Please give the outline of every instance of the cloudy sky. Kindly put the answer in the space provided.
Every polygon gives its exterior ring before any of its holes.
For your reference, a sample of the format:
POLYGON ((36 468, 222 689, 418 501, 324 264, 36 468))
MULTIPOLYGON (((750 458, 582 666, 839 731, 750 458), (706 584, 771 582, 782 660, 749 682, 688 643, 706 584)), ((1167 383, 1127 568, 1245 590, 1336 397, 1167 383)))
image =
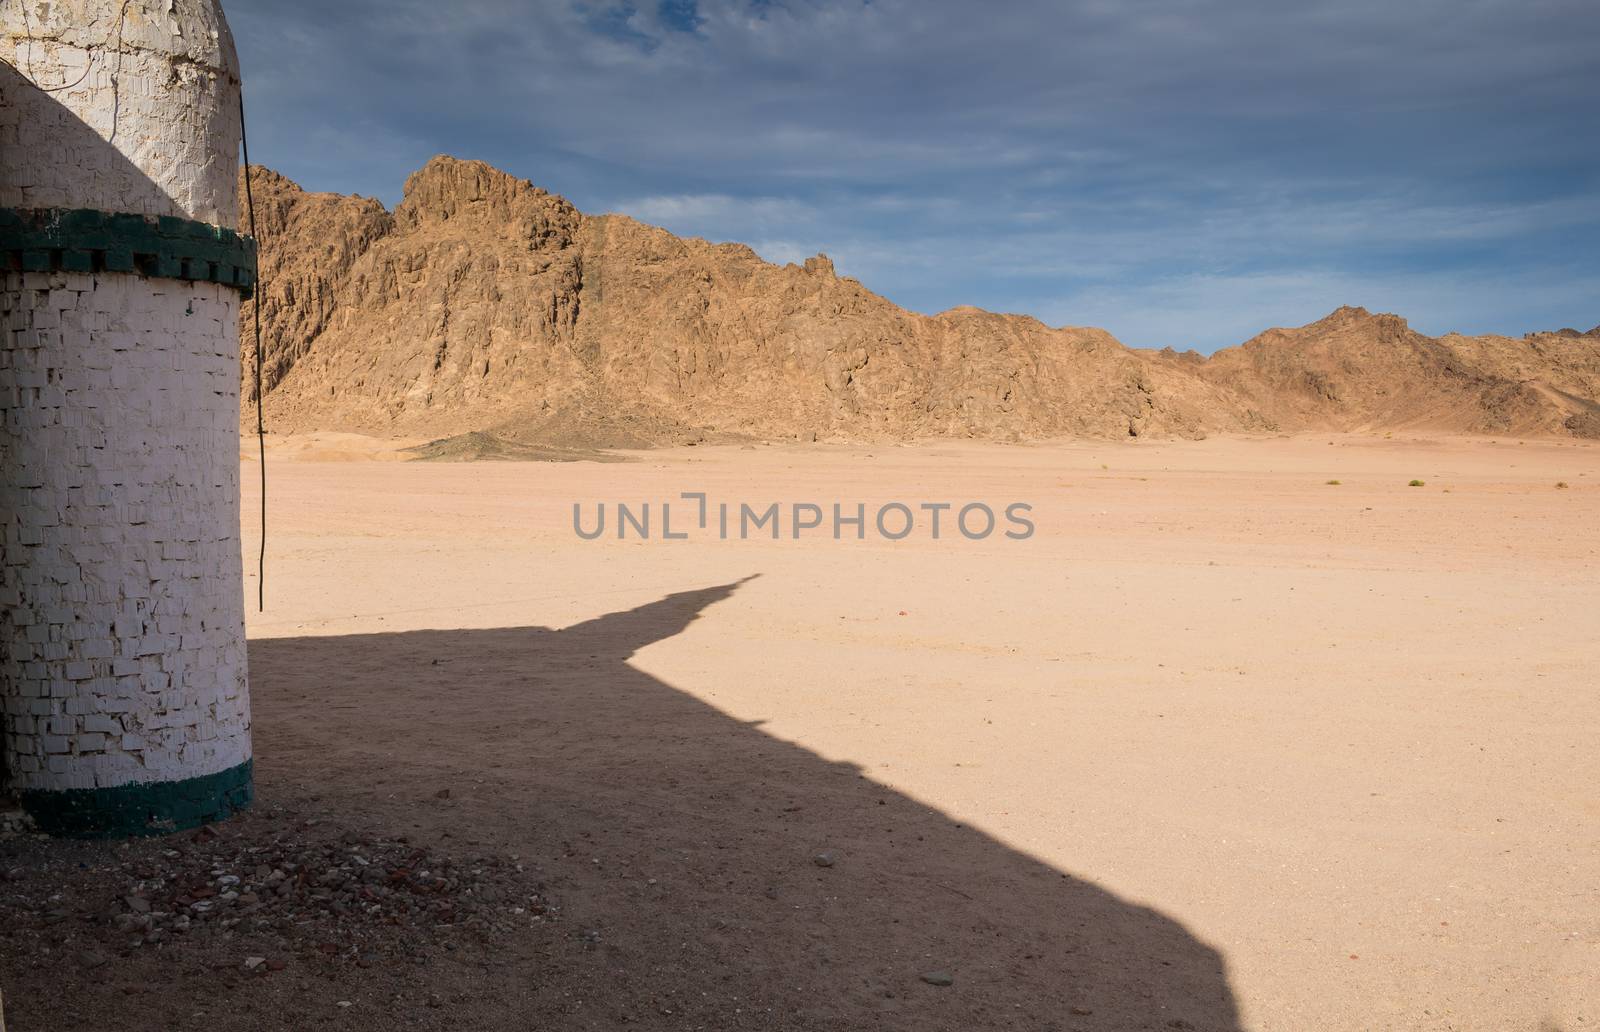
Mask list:
POLYGON ((1426 332, 1520 332, 1600 323, 1600 10, 1595 0, 671 0, 627 4, 557 0, 224 0, 243 62, 253 158, 313 188, 399 199, 405 176, 437 152, 482 159, 564 195, 585 211, 621 211, 685 234, 746 242, 774 262, 827 252, 840 270, 906 307, 932 313, 960 303, 1033 314, 1052 324, 1103 325, 1129 344, 1213 350, 1271 326, 1304 324, 1345 303, 1401 313, 1426 332))

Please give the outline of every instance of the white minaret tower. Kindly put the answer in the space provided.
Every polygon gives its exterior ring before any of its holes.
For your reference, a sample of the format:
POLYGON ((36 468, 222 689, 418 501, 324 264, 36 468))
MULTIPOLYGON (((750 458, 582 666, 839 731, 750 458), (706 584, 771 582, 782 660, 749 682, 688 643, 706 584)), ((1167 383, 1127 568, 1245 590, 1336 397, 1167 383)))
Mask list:
POLYGON ((229 30, 216 0, 25 0, 0 6, 0 409, 0 784, 17 793, 43 831, 77 837, 161 833, 225 817, 251 801, 252 777, 239 532, 238 306, 252 285, 253 243, 238 236, 239 69, 229 30))

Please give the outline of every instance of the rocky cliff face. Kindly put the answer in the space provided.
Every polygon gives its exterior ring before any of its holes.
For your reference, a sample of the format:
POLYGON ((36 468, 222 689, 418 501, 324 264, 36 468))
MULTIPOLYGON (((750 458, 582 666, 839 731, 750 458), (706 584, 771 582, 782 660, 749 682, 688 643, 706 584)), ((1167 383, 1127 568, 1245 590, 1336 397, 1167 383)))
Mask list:
POLYGON ((1302 328, 1269 330, 1236 348, 1224 349, 1190 369, 1245 406, 1242 417, 1245 426, 1290 431, 1427 429, 1471 433, 1590 434, 1600 392, 1600 334, 1531 334, 1520 340, 1494 336, 1470 337, 1454 334, 1434 339, 1412 330, 1401 317, 1346 307, 1302 328))
MULTIPOLYGON (((1600 332, 1539 334, 1525 338, 1422 336, 1397 317, 1348 308, 1300 329, 1274 330, 1210 358, 1127 349, 1103 330, 1049 327, 1028 317, 959 308, 931 317, 905 311, 835 271, 826 256, 782 267, 765 262, 746 246, 683 238, 619 215, 584 216, 563 199, 481 163, 439 156, 411 177, 393 214, 371 199, 309 193, 265 168, 251 170, 262 248, 261 303, 269 425, 277 430, 324 429, 442 437, 484 430, 503 440, 554 445, 646 445, 718 437, 892 439, 928 437, 1197 436, 1216 431, 1413 428, 1475 432, 1600 434, 1600 332)), ((243 312, 247 359, 251 311, 243 312)))

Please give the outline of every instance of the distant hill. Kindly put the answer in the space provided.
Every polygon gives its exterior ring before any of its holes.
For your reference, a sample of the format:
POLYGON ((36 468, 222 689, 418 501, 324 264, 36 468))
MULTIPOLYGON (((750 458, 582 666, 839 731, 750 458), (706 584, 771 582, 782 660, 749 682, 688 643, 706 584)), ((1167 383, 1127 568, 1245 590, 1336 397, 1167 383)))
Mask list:
MULTIPOLYGON (((562 198, 482 163, 440 156, 411 176, 393 213, 373 199, 307 192, 272 170, 251 168, 260 234, 268 424, 277 431, 318 429, 443 437, 472 434, 476 455, 488 439, 517 447, 592 448, 740 438, 863 439, 1202 436, 1210 432, 1415 429, 1447 432, 1600 436, 1600 330, 1539 333, 1522 338, 1421 335, 1396 316, 1345 307, 1304 328, 1271 330, 1212 356, 1126 348, 1102 329, 1047 326, 1033 318, 959 307, 932 317, 908 312, 835 271, 825 255, 778 267, 744 246, 687 239, 619 215, 584 215, 562 198)), ((246 358, 251 348, 249 304, 241 315, 246 358)))

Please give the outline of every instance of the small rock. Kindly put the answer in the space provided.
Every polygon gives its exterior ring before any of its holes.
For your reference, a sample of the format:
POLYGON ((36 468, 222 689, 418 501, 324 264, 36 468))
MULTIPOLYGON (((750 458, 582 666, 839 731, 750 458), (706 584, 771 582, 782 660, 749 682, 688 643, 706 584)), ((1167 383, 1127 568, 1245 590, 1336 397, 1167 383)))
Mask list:
POLYGON ((150 913, 151 909, 151 905, 148 900, 138 896, 129 896, 125 898, 125 902, 130 911, 140 914, 150 913))
POLYGON ((814 864, 820 867, 828 868, 834 866, 837 861, 837 854, 831 850, 825 850, 815 854, 812 858, 814 864))
POLYGON ((1071 1006, 1068 1011, 1073 1015, 1078 1016, 1089 1016, 1094 1013, 1092 1008, 1081 1006, 1071 1006))
POLYGON ((338 1001, 336 1005, 340 1008, 348 1008, 352 1006, 351 1001, 343 1000, 338 1001))
POLYGON ((252 956, 245 959, 243 963, 244 970, 249 971, 254 971, 262 967, 266 964, 266 958, 257 956, 252 956))
POLYGON ((86 969, 94 969, 104 965, 107 961, 104 956, 89 950, 82 950, 77 953, 74 958, 79 965, 86 969))
POLYGON ((440 799, 449 799, 451 796, 451 790, 448 788, 444 788, 435 793, 435 798, 440 799))
POLYGON ((953 985, 953 976, 947 972, 940 970, 927 972, 920 975, 920 979, 924 982, 930 985, 944 987, 953 985))

